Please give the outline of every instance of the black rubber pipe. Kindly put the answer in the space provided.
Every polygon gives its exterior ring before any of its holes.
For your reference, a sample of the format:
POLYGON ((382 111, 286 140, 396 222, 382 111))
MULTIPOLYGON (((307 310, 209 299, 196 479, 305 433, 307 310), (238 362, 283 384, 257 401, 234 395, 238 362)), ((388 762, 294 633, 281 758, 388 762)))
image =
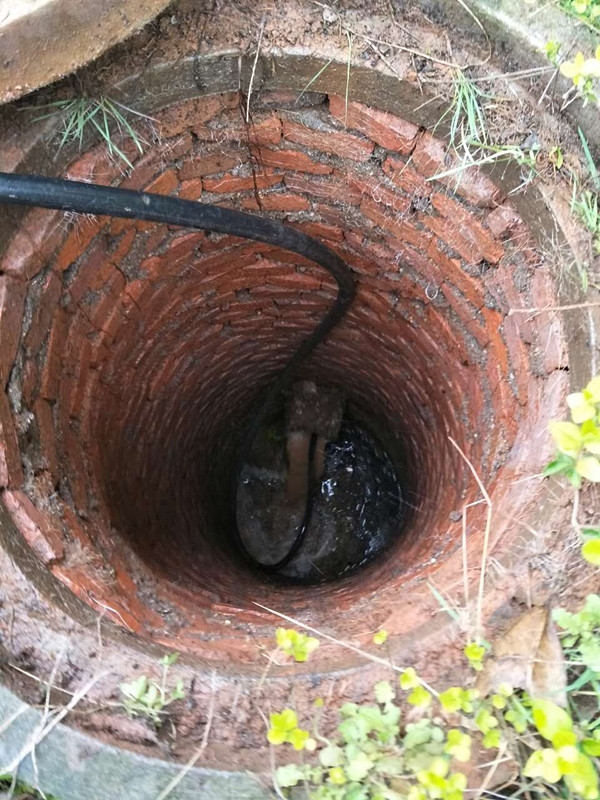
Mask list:
MULTIPOLYGON (((303 342, 267 391, 243 438, 234 472, 232 493, 234 505, 242 465, 263 422, 281 391, 289 385, 299 365, 344 317, 355 295, 355 283, 352 271, 335 253, 315 239, 277 221, 244 212, 212 205, 154 194, 45 177, 0 172, 0 203, 41 207, 80 213, 135 219, 210 231, 251 239, 292 251, 313 261, 328 271, 337 283, 338 291, 334 303, 315 329, 303 342)), ((266 571, 275 572, 290 562, 300 549, 310 520, 314 487, 309 486, 303 518, 294 542, 287 555, 274 565, 266 565, 256 560, 244 545, 235 520, 233 527, 237 546, 251 564, 266 571)), ((312 468, 309 457, 309 477, 312 468)))

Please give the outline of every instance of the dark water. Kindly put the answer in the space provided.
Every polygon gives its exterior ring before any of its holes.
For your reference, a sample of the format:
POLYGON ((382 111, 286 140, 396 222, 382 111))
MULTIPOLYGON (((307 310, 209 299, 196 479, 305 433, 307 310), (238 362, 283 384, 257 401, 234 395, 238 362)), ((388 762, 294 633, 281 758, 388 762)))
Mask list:
MULTIPOLYGON (((357 570, 377 556, 397 535, 401 527, 403 514, 402 491, 393 463, 383 447, 362 424, 344 419, 337 439, 326 445, 324 474, 313 490, 313 509, 305 540, 296 557, 277 573, 283 577, 301 583, 318 583, 336 579, 357 570)), ((284 490, 286 474, 284 425, 276 421, 259 433, 247 465, 243 467, 237 497, 237 517, 240 534, 248 551, 259 563, 274 564, 288 553, 295 539, 302 517, 304 506, 292 511, 284 504, 284 490)))

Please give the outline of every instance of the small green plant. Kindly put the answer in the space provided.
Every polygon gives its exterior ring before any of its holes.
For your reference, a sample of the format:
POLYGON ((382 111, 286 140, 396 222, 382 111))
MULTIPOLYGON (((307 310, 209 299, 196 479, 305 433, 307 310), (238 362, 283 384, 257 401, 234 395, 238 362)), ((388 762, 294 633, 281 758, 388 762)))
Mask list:
MULTIPOLYGON (((567 687, 569 708, 563 708, 549 699, 531 696, 502 682, 483 697, 475 688, 451 686, 437 696, 426 690, 415 668, 408 667, 399 676, 399 686, 408 704, 415 706, 408 720, 403 721, 400 699, 393 682, 382 680, 373 687, 374 702, 345 703, 339 708, 336 732, 328 738, 319 732, 319 714, 324 702, 315 702, 314 736, 299 727, 296 713, 289 708, 271 715, 267 738, 273 745, 292 745, 293 749, 308 751, 305 763, 279 766, 276 770, 276 784, 281 793, 301 784, 307 800, 464 800, 468 780, 460 765, 471 763, 474 743, 490 754, 483 759, 493 763, 499 748, 515 765, 520 796, 538 799, 554 797, 575 800, 597 800, 599 793, 598 773, 600 749, 600 690, 598 669, 600 658, 600 597, 592 594, 581 611, 574 614, 558 609, 554 616, 561 628, 563 649, 569 660, 572 683, 567 687), (595 702, 582 704, 578 701, 582 686, 590 689, 595 702)), ((464 649, 476 674, 483 668, 487 646, 470 643, 464 649)), ((499 797, 514 796, 500 790, 499 797)))
POLYGON ((593 29, 600 30, 600 0, 561 0, 560 6, 568 13, 584 22, 593 29))
POLYGON ((580 488, 584 478, 594 482, 600 482, 600 376, 592 379, 582 391, 570 394, 566 399, 571 413, 571 421, 551 422, 549 428, 558 450, 557 456, 544 470, 544 476, 561 473, 565 475, 575 488, 580 488))
POLYGON ((90 129, 100 136, 105 143, 111 156, 119 158, 129 167, 133 166, 126 154, 115 142, 115 133, 129 136, 140 153, 143 153, 143 146, 149 144, 132 126, 127 117, 131 114, 149 121, 149 117, 107 97, 92 98, 84 95, 76 98, 55 101, 46 106, 50 111, 38 118, 43 119, 58 116, 62 126, 62 130, 58 146, 59 152, 69 141, 76 141, 81 148, 86 130, 90 129))
POLYGON ((185 694, 183 682, 180 678, 173 689, 167 691, 167 684, 168 670, 176 661, 178 657, 177 653, 164 656, 159 662, 162 667, 162 674, 160 683, 156 683, 144 675, 129 683, 121 683, 119 688, 122 696, 121 704, 130 716, 143 716, 149 718, 158 728, 162 724, 165 714, 165 709, 173 702, 184 698, 185 694))
POLYGON ((572 80, 573 86, 577 93, 583 100, 584 106, 591 102, 598 103, 598 97, 596 93, 596 82, 600 77, 600 44, 592 57, 586 58, 582 52, 578 52, 572 60, 563 62, 560 66, 560 72, 566 77, 572 80))
POLYGON ((53 796, 37 791, 32 787, 18 780, 15 780, 12 776, 0 774, 0 798, 4 798, 16 800, 56 800, 53 796))
POLYGON ((554 609, 553 617, 558 626, 563 629, 562 644, 569 662, 581 663, 588 672, 586 678, 596 684, 597 690, 600 679, 600 596, 596 594, 587 595, 584 607, 578 613, 571 613, 563 609, 554 609))
POLYGON ((314 637, 309 636, 293 629, 278 628, 276 632, 276 638, 277 646, 285 655, 290 657, 297 662, 306 662, 311 654, 319 645, 319 641, 314 637))
POLYGON ((571 208, 576 217, 580 220, 592 236, 592 243, 593 249, 596 254, 600 254, 600 216, 599 199, 597 194, 589 190, 586 190, 577 196, 573 196, 571 204, 571 208))
POLYGON ((481 100, 488 96, 460 70, 458 70, 454 82, 454 92, 452 101, 450 106, 441 118, 440 122, 450 115, 450 144, 452 148, 464 147, 468 148, 471 143, 478 142, 486 143, 488 138, 487 125, 481 100))

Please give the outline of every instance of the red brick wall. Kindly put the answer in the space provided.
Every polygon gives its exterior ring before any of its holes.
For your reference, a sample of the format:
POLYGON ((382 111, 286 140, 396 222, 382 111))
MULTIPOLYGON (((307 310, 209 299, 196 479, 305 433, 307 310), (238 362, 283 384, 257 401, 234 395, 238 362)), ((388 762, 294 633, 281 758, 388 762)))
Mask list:
MULTIPOLYGON (((109 607, 114 621, 164 641, 176 636, 178 648, 206 648, 206 638, 216 637, 218 614, 237 612, 237 622, 261 620, 250 602, 258 596, 299 612, 318 595, 321 614, 333 614, 372 598, 371 614, 409 579, 433 570, 459 545, 461 526, 452 520, 477 493, 470 471, 448 439, 456 439, 492 493, 507 490, 500 477, 524 464, 539 465, 540 447, 531 452, 521 446, 539 420, 533 417, 546 377, 565 364, 560 325, 537 328, 526 315, 505 316, 510 308, 553 298, 552 284, 522 222, 492 182, 472 170, 458 179, 426 180, 448 166, 442 142, 391 114, 333 97, 322 108, 277 108, 276 98, 266 98, 249 127, 241 122, 235 94, 188 101, 159 114, 164 140, 140 158, 125 179, 100 145, 70 164, 67 176, 257 211, 287 221, 331 246, 357 273, 359 291, 352 311, 304 367, 307 375, 343 386, 351 400, 374 416, 407 451, 413 477, 413 515, 407 536, 387 558, 342 584, 310 590, 267 589, 229 557, 222 532, 214 529, 214 481, 230 433, 235 431, 257 390, 272 377, 321 318, 334 296, 334 284, 320 269, 285 251, 238 239, 132 221, 78 218, 67 222, 61 213, 34 210, 27 214, 0 264, 0 376, 10 395, 0 394, 0 480, 6 507, 34 552, 87 603, 109 607), (104 579, 108 563, 114 579, 104 579)), ((474 508, 469 530, 478 531, 484 509, 474 508)), ((239 645, 228 637, 229 654, 239 645)))

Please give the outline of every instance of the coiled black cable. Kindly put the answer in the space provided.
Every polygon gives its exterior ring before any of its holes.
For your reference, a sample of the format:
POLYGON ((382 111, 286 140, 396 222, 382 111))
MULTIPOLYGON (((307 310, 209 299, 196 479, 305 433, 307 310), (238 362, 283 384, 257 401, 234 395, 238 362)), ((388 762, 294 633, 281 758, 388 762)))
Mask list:
MULTIPOLYGON (((204 230, 252 239, 292 251, 317 263, 331 274, 338 286, 338 293, 332 306, 312 333, 306 338, 268 389, 243 438, 234 472, 232 489, 234 504, 242 465, 262 424, 283 389, 289 385, 299 365, 343 318, 356 293, 353 273, 340 257, 315 239, 280 222, 248 213, 212 205, 154 194, 45 177, 0 172, 0 203, 42 207, 72 212, 135 219, 204 230)), ((310 520, 313 499, 312 460, 309 456, 309 481, 304 515, 293 544, 285 557, 272 565, 260 563, 247 549, 240 535, 235 514, 233 527, 236 544, 249 562, 265 571, 276 572, 291 561, 302 546, 310 520)))

